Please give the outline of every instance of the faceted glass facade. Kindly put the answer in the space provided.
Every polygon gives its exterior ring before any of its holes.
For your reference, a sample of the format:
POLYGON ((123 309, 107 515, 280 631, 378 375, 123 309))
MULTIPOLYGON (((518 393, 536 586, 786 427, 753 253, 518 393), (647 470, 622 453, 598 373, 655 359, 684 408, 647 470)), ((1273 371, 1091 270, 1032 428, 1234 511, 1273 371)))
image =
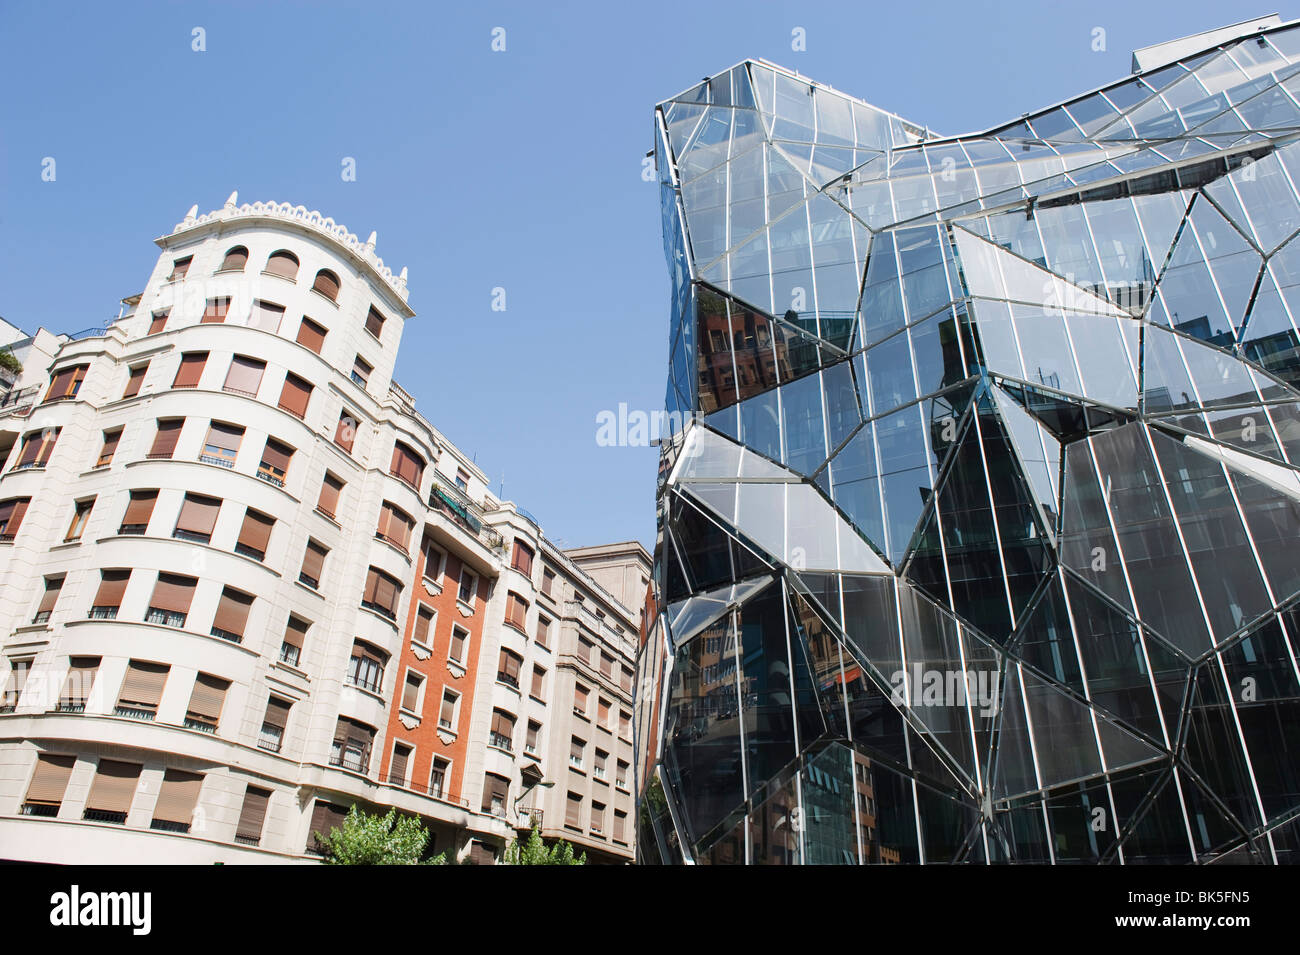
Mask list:
POLYGON ((637 722, 640 857, 643 863, 1274 863, 1300 861, 1300 125, 1300 28, 1282 27, 1223 44, 981 134, 949 139, 769 64, 745 62, 658 106, 655 115, 665 251, 673 283, 667 397, 671 432, 661 443, 655 612, 641 651, 637 722))

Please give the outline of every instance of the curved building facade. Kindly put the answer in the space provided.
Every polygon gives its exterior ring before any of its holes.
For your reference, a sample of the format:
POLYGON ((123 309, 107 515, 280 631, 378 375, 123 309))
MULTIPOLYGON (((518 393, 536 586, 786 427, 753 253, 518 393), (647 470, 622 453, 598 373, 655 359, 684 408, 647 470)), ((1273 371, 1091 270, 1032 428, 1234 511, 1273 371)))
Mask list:
POLYGON ((1138 51, 1132 76, 985 132, 949 138, 768 63, 747 61, 659 105, 655 114, 665 247, 673 288, 667 409, 675 432, 661 447, 654 612, 641 646, 638 709, 639 854, 643 862, 790 864, 1284 862, 1300 861, 1300 551, 1300 301, 1290 263, 1300 243, 1300 27, 1271 17, 1138 51))

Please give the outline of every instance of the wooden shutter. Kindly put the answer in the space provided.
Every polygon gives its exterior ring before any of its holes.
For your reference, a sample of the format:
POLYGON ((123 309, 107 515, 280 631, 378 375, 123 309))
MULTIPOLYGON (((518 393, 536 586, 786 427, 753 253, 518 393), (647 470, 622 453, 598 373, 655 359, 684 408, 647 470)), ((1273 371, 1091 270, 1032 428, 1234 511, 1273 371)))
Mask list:
POLYGON ((270 791, 249 785, 246 790, 236 831, 236 838, 256 843, 260 840, 271 793, 270 791))
POLYGON ((513 547, 512 567, 531 579, 533 559, 533 550, 521 541, 515 539, 513 547))
POLYGON ((190 494, 186 493, 175 530, 208 536, 212 534, 222 503, 219 499, 190 494))
POLYGON ((306 622, 291 615, 288 620, 282 641, 301 650, 304 644, 306 635, 310 625, 306 622))
POLYGON ((348 452, 352 452, 358 428, 357 420, 344 410, 339 420, 334 439, 334 443, 348 452))
POLYGON ((152 458, 170 458, 175 451, 185 419, 174 419, 164 420, 160 419, 157 423, 157 433, 148 455, 152 458))
POLYGON ((286 473, 293 454, 294 449, 273 438, 268 438, 262 456, 262 464, 281 474, 286 473))
POLYGON ((314 541, 309 540, 305 553, 301 573, 317 581, 321 579, 324 561, 328 551, 314 541))
POLYGON ((279 728, 282 732, 286 727, 292 704, 287 701, 274 697, 269 697, 263 723, 279 728))
POLYGON ((70 666, 65 677, 59 700, 60 705, 72 706, 85 704, 93 687, 100 661, 100 657, 71 657, 70 666))
POLYGON ((250 318, 249 325, 273 333, 277 333, 286 310, 284 306, 256 299, 250 318))
POLYGON ((214 628, 243 637, 247 619, 254 597, 225 586, 222 592, 213 622, 214 628))
POLYGON ((365 325, 366 329, 377 338, 381 335, 382 329, 385 319, 374 306, 370 306, 365 325))
POLYGON ((494 710, 492 716, 491 731, 507 738, 512 738, 515 726, 516 718, 501 710, 494 710))
POLYGON ((600 726, 605 726, 609 723, 610 705, 609 701, 602 698, 598 700, 597 717, 597 721, 600 726))
POLYGON ((453 725, 455 709, 456 698, 444 693, 440 709, 440 721, 445 723, 449 726, 453 725))
POLYGON ((11 707, 16 706, 23 693, 33 660, 29 659, 11 661, 10 675, 6 684, 3 699, 4 705, 11 707))
POLYGON ((163 331, 169 316, 170 310, 152 314, 150 326, 146 335, 153 335, 163 331))
POLYGON ((427 645, 430 641, 430 629, 433 619, 433 611, 421 604, 417 609, 416 619, 412 639, 416 642, 427 645))
POLYGON ((31 499, 27 498, 14 498, 0 503, 0 529, 5 537, 11 539, 18 533, 24 516, 31 499))
POLYGON ((295 279, 299 266, 296 256, 286 250, 276 250, 269 258, 265 271, 271 274, 291 280, 295 279))
POLYGON ((146 373, 148 368, 148 364, 140 366, 134 367, 130 369, 128 382, 122 398, 128 398, 136 396, 140 390, 146 373))
POLYGON ((308 847, 312 846, 316 840, 317 832, 322 837, 328 837, 332 828, 341 827, 347 814, 346 810, 317 798, 314 806, 308 838, 308 847))
POLYGON ((141 764, 101 759, 98 764, 90 792, 86 802, 86 809, 115 813, 125 813, 129 812, 142 768, 141 764))
POLYGON ((60 370, 52 377, 51 384, 44 399, 48 401, 54 398, 66 396, 76 374, 76 368, 68 367, 60 370))
POLYGON ((407 767, 411 749, 398 744, 394 748, 388 776, 389 784, 404 785, 407 777, 407 767))
POLYGON ((45 589, 37 609, 37 614, 51 614, 56 605, 66 577, 59 577, 45 579, 45 589))
POLYGON ((567 799, 566 816, 566 825, 577 828, 581 828, 581 815, 582 801, 581 796, 570 792, 567 799))
POLYGON ((336 301, 340 288, 340 282, 335 274, 327 270, 321 270, 316 275, 313 284, 313 288, 332 301, 336 301))
POLYGON ((189 825, 192 820, 204 776, 200 774, 174 769, 166 769, 153 812, 153 820, 170 822, 189 825))
POLYGON ((130 660, 119 695, 119 704, 149 708, 157 708, 169 670, 167 665, 130 660))
POLYGON ((231 301, 229 297, 209 299, 206 304, 205 310, 200 323, 223 323, 231 301))
POLYGON ((248 251, 245 247, 237 246, 227 251, 223 260, 220 271, 243 270, 246 265, 248 257, 248 251))
POLYGON ((36 767, 29 785, 26 802, 32 804, 57 806, 61 804, 70 776, 75 764, 75 755, 52 755, 43 753, 38 755, 36 767))
POLYGON ((188 714, 217 724, 223 708, 230 681, 201 672, 197 674, 188 707, 188 714))
POLYGON ((237 543, 242 546, 264 555, 269 545, 269 538, 275 522, 272 518, 248 507, 238 536, 237 543))
POLYGON ((575 686, 575 708, 585 714, 587 710, 589 694, 589 690, 581 686, 575 686))
POLYGON ((24 436, 20 456, 14 468, 23 468, 34 464, 41 449, 42 440, 40 431, 33 431, 24 436))
POLYGON ((527 604, 520 596, 513 592, 509 592, 507 597, 506 618, 507 622, 521 630, 525 627, 527 604))
POLYGON ((316 353, 320 355, 327 332, 325 328, 308 318, 303 317, 296 341, 316 353))
POLYGON ((612 678, 613 658, 602 652, 600 659, 600 671, 606 678, 612 678))
POLYGON ((122 521, 123 525, 148 525, 158 496, 158 490, 132 490, 130 494, 128 506, 122 521))
POLYGON ((516 686, 517 685, 520 671, 521 658, 513 652, 503 648, 500 655, 499 668, 502 674, 514 680, 516 686))
POLYGON ((255 396, 259 390, 260 384, 266 365, 263 361, 236 354, 232 359, 222 390, 232 391, 255 396))
POLYGON ((543 698, 543 686, 545 671, 535 666, 532 671, 531 695, 539 700, 543 698))
POLYGON ((149 608, 187 615, 198 579, 160 572, 149 604, 149 608))
POLYGON ((208 356, 208 352, 190 352, 182 355, 182 359, 172 386, 174 388, 195 388, 199 384, 208 356))
POLYGON ((424 680, 414 674, 408 673, 404 685, 401 707, 409 711, 415 712, 418 710, 419 692, 424 680))
POLYGON ((101 607, 119 607, 130 578, 131 570, 127 569, 101 570, 101 583, 96 593, 92 606, 101 607))
POLYGON ((279 401, 279 407, 301 419, 305 416, 313 386, 300 377, 291 373, 286 376, 279 401))
POLYGON ((174 261, 173 269, 168 278, 168 281, 177 281, 184 279, 192 262, 192 256, 187 256, 174 261))
POLYGON ((381 506, 377 530, 378 534, 404 549, 408 547, 413 523, 412 519, 390 502, 384 501, 381 506))
POLYGON ((227 452, 232 457, 237 455, 244 433, 244 427, 216 422, 211 422, 204 447, 211 446, 227 452))
POLYGON ((122 429, 104 433, 104 442, 96 466, 104 466, 111 462, 122 435, 122 429))
POLYGON ((386 609, 391 613, 396 614, 398 597, 401 587, 394 578, 380 572, 377 576, 375 595, 375 603, 379 606, 386 609))
POLYGON ((399 441, 395 445, 390 468, 391 473, 418 490, 425 465, 423 459, 415 451, 399 441))
POLYGON ((344 483, 330 474, 326 473, 323 479, 318 505, 319 509, 332 516, 336 515, 340 494, 344 483))

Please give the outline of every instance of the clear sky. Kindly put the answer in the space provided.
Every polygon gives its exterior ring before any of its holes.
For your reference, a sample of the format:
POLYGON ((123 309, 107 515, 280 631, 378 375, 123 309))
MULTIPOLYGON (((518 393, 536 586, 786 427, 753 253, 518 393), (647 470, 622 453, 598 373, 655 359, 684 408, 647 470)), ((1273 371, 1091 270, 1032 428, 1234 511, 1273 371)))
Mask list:
POLYGON ((177 2, 0 2, 0 315, 27 330, 77 331, 116 316, 120 299, 141 290, 158 251, 150 240, 171 230, 192 203, 210 212, 235 188, 243 201, 286 201, 322 211, 363 238, 377 229, 379 255, 395 270, 408 266, 414 319, 405 329, 396 375, 428 418, 564 546, 653 537, 656 448, 598 446, 596 420, 601 410, 657 410, 663 404, 669 296, 655 186, 640 177, 655 103, 748 56, 769 59, 945 134, 984 128, 1129 73, 1131 49, 1275 11, 1215 2, 800 2, 593 3, 177 2), (56 159, 56 181, 40 178, 44 157, 56 159), (356 159, 356 181, 342 180, 343 157, 356 159), (505 51, 491 50, 495 27, 505 28, 505 51), (192 50, 194 27, 205 30, 205 52, 192 50), (490 307, 497 287, 506 289, 505 312, 490 307), (791 49, 797 27, 807 49, 791 49))

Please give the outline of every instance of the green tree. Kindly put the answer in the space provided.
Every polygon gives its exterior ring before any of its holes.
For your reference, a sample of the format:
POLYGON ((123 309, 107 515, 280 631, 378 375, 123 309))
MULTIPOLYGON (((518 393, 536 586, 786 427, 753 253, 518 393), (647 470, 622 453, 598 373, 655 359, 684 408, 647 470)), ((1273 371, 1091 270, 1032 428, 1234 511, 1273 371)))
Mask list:
POLYGON ((0 349, 0 368, 7 370, 16 375, 21 374, 23 370, 23 366, 8 348, 0 349))
POLYGON ((420 859, 429 840, 429 832, 416 816, 397 816, 396 809, 391 809, 384 815, 366 813, 355 804, 350 809, 341 827, 332 827, 328 837, 320 833, 314 833, 324 848, 325 864, 342 865, 405 865, 446 863, 443 853, 429 860, 420 859))
POLYGON ((527 842, 522 844, 516 839, 507 848, 503 857, 503 864, 510 865, 583 865, 587 862, 585 853, 575 858, 572 845, 563 840, 549 847, 543 842, 538 826, 534 823, 527 842))

